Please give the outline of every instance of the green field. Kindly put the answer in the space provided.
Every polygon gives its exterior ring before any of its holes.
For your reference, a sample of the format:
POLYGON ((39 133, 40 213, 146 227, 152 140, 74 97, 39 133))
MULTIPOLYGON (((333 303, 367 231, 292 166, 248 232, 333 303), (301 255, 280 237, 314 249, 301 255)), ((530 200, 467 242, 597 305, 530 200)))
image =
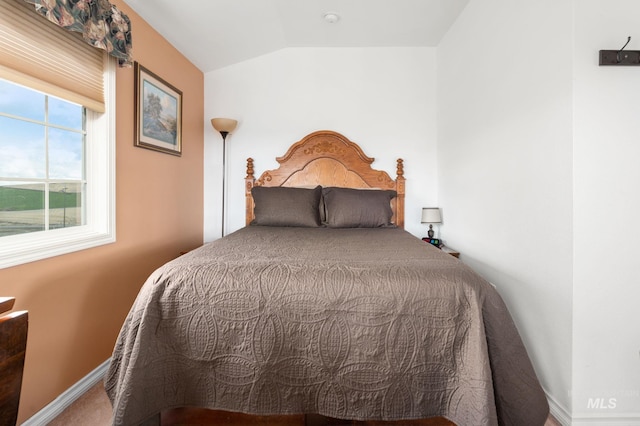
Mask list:
MULTIPOLYGON (((30 189, 2 186, 0 186, 0 211, 10 211, 41 210, 45 208, 44 190, 30 189)), ((81 194, 77 192, 72 192, 50 191, 49 209, 76 207, 81 206, 81 194)))
MULTIPOLYGON (((43 183, 17 186, 0 186, 0 237, 41 231, 45 230, 45 195, 43 183)), ((78 191, 72 191, 81 187, 79 183, 56 183, 50 184, 48 217, 49 229, 54 229, 82 225, 82 194, 78 191)))

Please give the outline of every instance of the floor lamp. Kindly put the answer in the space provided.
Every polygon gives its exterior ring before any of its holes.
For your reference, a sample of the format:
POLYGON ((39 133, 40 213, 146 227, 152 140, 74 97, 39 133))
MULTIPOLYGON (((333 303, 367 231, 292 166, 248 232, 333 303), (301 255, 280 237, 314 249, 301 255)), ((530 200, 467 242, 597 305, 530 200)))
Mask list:
POLYGON ((237 120, 226 118, 214 118, 210 120, 213 128, 221 134, 223 141, 222 164, 222 220, 221 235, 224 236, 225 232, 225 197, 226 187, 225 183, 226 169, 226 136, 236 128, 237 124, 237 120))

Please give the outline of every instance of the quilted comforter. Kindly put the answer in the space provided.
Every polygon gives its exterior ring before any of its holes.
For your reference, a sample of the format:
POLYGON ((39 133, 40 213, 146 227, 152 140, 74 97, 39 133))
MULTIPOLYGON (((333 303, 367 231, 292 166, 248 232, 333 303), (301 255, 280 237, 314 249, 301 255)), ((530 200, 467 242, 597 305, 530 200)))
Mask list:
POLYGON ((116 343, 105 386, 113 407, 113 425, 138 425, 168 407, 193 406, 256 414, 284 414, 315 413, 336 418, 394 420, 443 416, 459 425, 543 425, 550 409, 513 321, 495 289, 461 262, 400 229, 277 228, 252 226, 210 243, 160 267, 147 279, 126 319, 116 343))

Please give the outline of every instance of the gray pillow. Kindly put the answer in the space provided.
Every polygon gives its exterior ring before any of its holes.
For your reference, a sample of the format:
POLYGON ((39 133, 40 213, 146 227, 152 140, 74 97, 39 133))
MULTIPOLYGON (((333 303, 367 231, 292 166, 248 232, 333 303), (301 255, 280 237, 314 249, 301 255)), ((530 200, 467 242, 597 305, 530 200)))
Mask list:
POLYGON ((326 226, 333 228, 369 228, 394 226, 391 222, 393 213, 389 202, 397 195, 395 191, 389 190, 366 190, 332 187, 322 189, 326 219, 326 226))
POLYGON ((297 227, 317 227, 321 226, 319 206, 323 188, 319 186, 313 189, 285 187, 268 187, 256 186, 251 189, 254 205, 254 219, 250 225, 297 227))

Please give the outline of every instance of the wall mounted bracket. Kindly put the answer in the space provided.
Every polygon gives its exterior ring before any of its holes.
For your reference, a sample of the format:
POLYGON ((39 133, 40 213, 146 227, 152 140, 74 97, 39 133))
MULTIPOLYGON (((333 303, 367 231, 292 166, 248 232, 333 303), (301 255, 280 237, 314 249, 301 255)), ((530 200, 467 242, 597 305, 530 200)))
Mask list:
POLYGON ((624 50, 632 38, 629 36, 626 44, 619 50, 599 50, 599 65, 631 65, 640 66, 640 51, 636 50, 624 50))
POLYGON ((625 51, 620 52, 615 50, 600 50, 599 65, 633 65, 640 66, 640 51, 631 50, 625 51))

